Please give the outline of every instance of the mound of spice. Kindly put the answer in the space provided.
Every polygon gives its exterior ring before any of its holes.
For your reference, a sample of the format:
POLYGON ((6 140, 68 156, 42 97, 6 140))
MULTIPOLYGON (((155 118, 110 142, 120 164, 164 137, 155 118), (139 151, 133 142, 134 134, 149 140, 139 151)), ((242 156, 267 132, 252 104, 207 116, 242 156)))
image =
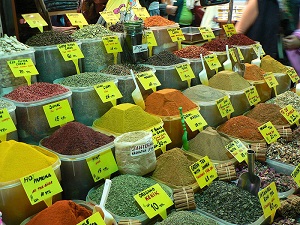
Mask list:
POLYGON ((256 141, 260 141, 264 139, 260 132, 259 133, 258 127, 262 125, 263 124, 251 118, 241 115, 242 116, 237 116, 230 119, 223 124, 218 127, 218 131, 234 137, 239 138, 246 140, 256 141))
POLYGON ((71 35, 74 39, 78 40, 83 39, 96 38, 100 38, 104 36, 114 35, 113 34, 113 32, 109 30, 105 27, 100 24, 91 24, 86 26, 85 26, 82 28, 77 30, 71 35))
POLYGON ((190 46, 185 47, 180 50, 174 51, 173 53, 179 57, 183 58, 198 59, 199 59, 201 53, 203 56, 211 54, 209 53, 211 52, 207 51, 204 47, 192 45, 190 46))
POLYGON ((238 187, 235 184, 227 183, 223 181, 214 181, 200 194, 196 192, 195 197, 196 204, 198 208, 230 223, 235 224, 248 224, 252 223, 260 218, 263 214, 263 212, 258 197, 253 195, 249 192, 238 187))
POLYGON ((189 166, 190 166, 197 161, 197 159, 186 155, 183 150, 178 148, 174 148, 169 150, 157 158, 157 164, 155 169, 153 172, 152 177, 167 184, 175 186, 185 186, 190 185, 196 183, 196 181, 193 175, 190 170, 189 166))
POLYGON ((210 41, 205 43, 205 44, 201 46, 209 51, 215 51, 219 52, 222 51, 226 51, 226 46, 227 44, 229 48, 231 48, 231 44, 229 43, 228 39, 214 39, 210 41))
POLYGON ((155 15, 156 16, 151 16, 145 19, 144 22, 144 26, 147 27, 165 26, 176 24, 174 23, 176 22, 167 19, 161 16, 155 15))
POLYGON ((3 96, 7 98, 18 102, 29 102, 41 100, 48 98, 68 92, 69 90, 61 85, 57 84, 53 84, 42 82, 37 82, 29 86, 20 86, 18 87, 8 94, 7 94, 3 96))
POLYGON ((63 32, 57 31, 45 31, 41 33, 38 33, 35 35, 29 38, 26 42, 27 45, 32 46, 44 46, 61 44, 75 41, 75 39, 70 36, 70 35, 63 32))
POLYGON ((287 69, 287 67, 278 61, 273 58, 269 55, 265 55, 261 60, 261 67, 264 71, 268 72, 279 73, 286 73, 287 69))
POLYGON ((6 182, 16 180, 22 177, 46 168, 54 164, 58 160, 58 156, 48 151, 37 146, 29 145, 25 143, 19 142, 12 140, 7 141, 0 142, 0 171, 6 171, 1 173, 0 174, 0 182, 6 182))
POLYGON ((80 205, 70 200, 62 200, 56 202, 52 205, 40 212, 30 220, 27 224, 28 225, 51 225, 60 224, 69 225, 73 225, 77 224, 86 219, 92 215, 92 211, 91 211, 80 205))
POLYGON ((105 145, 113 142, 114 138, 113 136, 108 136, 99 132, 94 131, 93 129, 85 125, 78 122, 70 122, 57 130, 50 136, 42 140, 41 144, 45 147, 63 155, 76 155, 85 153, 105 145))
POLYGON ((231 45, 234 45, 243 46, 255 44, 256 42, 245 35, 243 34, 233 34, 228 40, 231 45))
POLYGON ((278 95, 274 98, 268 101, 268 103, 273 103, 278 105, 282 108, 286 107, 288 105, 292 105, 294 109, 296 109, 299 113, 300 111, 300 96, 299 96, 295 93, 291 91, 287 91, 283 93, 278 95))
POLYGON ((193 109, 197 108, 197 105, 190 100, 179 91, 175 89, 164 89, 152 93, 146 98, 145 105, 146 106, 145 111, 151 114, 162 116, 175 116, 180 114, 179 109, 177 108, 182 107, 182 110, 184 113, 193 109))
POLYGON ((131 74, 130 70, 132 69, 135 74, 138 73, 148 71, 152 69, 149 67, 144 66, 135 64, 116 64, 114 65, 108 65, 108 67, 100 71, 102 73, 115 75, 122 76, 131 76, 131 74))
POLYGON ((178 64, 183 62, 187 62, 185 60, 172 53, 168 51, 163 51, 157 54, 156 54, 149 58, 148 59, 145 63, 146 64, 152 65, 155 66, 168 66, 178 64))
POLYGON ((249 80, 257 81, 258 80, 264 80, 264 76, 263 76, 266 72, 262 69, 256 65, 247 63, 243 64, 245 65, 244 79, 249 80))
POLYGON ((260 103, 257 105, 245 115, 248 117, 254 119, 261 123, 265 123, 269 121, 274 125, 286 125, 290 124, 288 122, 280 112, 281 108, 280 106, 273 104, 264 103, 260 103))
POLYGON ((214 101, 221 98, 225 96, 226 94, 220 91, 205 85, 197 85, 192 87, 191 87, 183 91, 183 94, 192 101, 195 102, 207 102, 214 101))
POLYGON ((144 130, 148 129, 153 126, 158 124, 162 121, 159 117, 151 115, 143 110, 141 107, 130 103, 124 103, 113 107, 108 111, 101 117, 99 119, 95 120, 93 126, 99 129, 104 130, 115 133, 124 133, 134 131, 144 130))
POLYGON ((207 155, 210 159, 215 160, 221 161, 228 160, 229 158, 227 154, 228 152, 225 146, 231 142, 231 140, 220 135, 216 130, 211 127, 207 127, 206 129, 197 134, 197 136, 189 141, 189 151, 199 155, 201 156, 205 156, 207 155))
POLYGON ((230 71, 221 71, 216 74, 211 78, 209 80, 209 86, 213 88, 229 91, 239 91, 244 89, 250 87, 250 85, 248 81, 247 81, 241 76, 238 73, 230 71))

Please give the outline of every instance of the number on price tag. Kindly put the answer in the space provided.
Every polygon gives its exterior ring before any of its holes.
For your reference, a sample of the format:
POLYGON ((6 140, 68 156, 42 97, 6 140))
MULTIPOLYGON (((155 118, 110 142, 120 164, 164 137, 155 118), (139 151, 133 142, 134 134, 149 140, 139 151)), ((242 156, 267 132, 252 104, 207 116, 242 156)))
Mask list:
POLYGON ((110 81, 95 85, 94 88, 98 94, 101 99, 104 103, 118 99, 123 97, 121 93, 118 88, 114 82, 115 81, 110 81))
POLYGON ((2 136, 12 132, 16 130, 16 127, 7 109, 8 108, 2 108, 4 109, 0 109, 0 136, 2 136))
POLYGON ((278 195, 278 193, 276 187, 275 182, 273 182, 258 192, 259 199, 264 213, 265 218, 269 217, 270 215, 274 215, 276 211, 280 206, 280 201, 278 195))
POLYGON ((65 61, 68 61, 81 58, 84 58, 84 56, 81 50, 76 42, 71 42, 69 43, 61 44, 57 45, 58 48, 65 61))
POLYGON ((154 150, 157 150, 163 147, 172 142, 170 138, 162 125, 157 125, 150 129, 149 129, 152 133, 152 138, 154 145, 154 150))
POLYGON ((119 20, 119 19, 116 14, 112 11, 104 11, 100 12, 100 14, 104 19, 107 23, 111 23, 114 24, 118 22, 119 20))
POLYGON ((115 159, 111 150, 112 149, 108 149, 98 154, 86 159, 87 163, 93 178, 95 182, 107 177, 117 171, 118 171, 118 167, 116 163, 115 159))
POLYGON ((157 46, 157 42, 155 37, 153 31, 145 31, 146 35, 147 41, 148 46, 157 46))
POLYGON ((207 125, 207 123, 200 113, 198 109, 194 109, 194 110, 187 112, 183 114, 185 121, 192 131, 200 130, 204 129, 202 128, 207 125))
POLYGON ((23 59, 11 60, 7 61, 8 65, 12 71, 13 75, 16 77, 28 76, 35 75, 39 74, 31 58, 25 58, 27 59, 23 59))
POLYGON ((161 84, 152 70, 148 71, 147 71, 136 74, 137 77, 140 82, 145 90, 149 90, 150 89, 161 85, 161 84))
POLYGON ((195 76, 189 64, 187 63, 183 63, 185 64, 180 64, 175 67, 182 81, 191 80, 193 78, 195 78, 195 76))
POLYGON ((22 177, 20 180, 28 198, 29 199, 31 204, 33 205, 41 201, 48 199, 57 194, 63 191, 52 167, 47 167, 49 168, 46 168, 26 176, 22 177))
POLYGON ((77 26, 82 27, 85 25, 88 25, 88 23, 82 13, 66 13, 66 15, 70 21, 73 26, 79 25, 77 26))
POLYGON ((264 78, 270 88, 272 88, 278 85, 278 83, 273 73, 271 72, 267 72, 269 73, 264 74, 264 78))
POLYGON ((238 161, 240 163, 245 160, 247 163, 247 153, 248 149, 247 148, 239 139, 235 139, 235 140, 226 145, 225 147, 238 161))
POLYGON ((300 164, 298 164, 298 165, 294 170, 291 175, 296 183, 297 183, 298 187, 300 187, 300 164))
POLYGON ((50 127, 52 128, 53 127, 60 126, 74 120, 74 117, 69 103, 67 99, 60 101, 46 105, 42 106, 44 111, 50 127))
POLYGON ((216 54, 214 53, 212 54, 211 54, 204 56, 204 58, 210 69, 210 70, 214 70, 219 68, 220 66, 221 68, 221 65, 218 59, 216 54))
POLYGON ((106 225, 105 221, 104 221, 99 212, 95 212, 97 213, 93 213, 91 216, 77 224, 78 225, 106 225))
POLYGON ((32 13, 30 14, 22 14, 22 16, 29 25, 31 28, 35 28, 37 27, 42 33, 43 31, 43 26, 47 26, 48 25, 47 23, 42 17, 39 13, 32 13))
POLYGON ((166 30, 168 31, 168 32, 173 43, 174 42, 185 40, 185 38, 183 34, 181 29, 179 28, 170 28, 166 30))
POLYGON ((205 156, 190 166, 190 170, 191 170, 194 176, 200 187, 201 188, 202 188, 209 185, 212 181, 218 177, 217 171, 216 170, 214 166, 210 160, 207 156, 205 156))
POLYGON ((223 27, 227 37, 231 37, 232 35, 236 34, 236 32, 235 28, 233 24, 227 24, 223 25, 223 27))
POLYGON ((288 77, 289 76, 293 83, 297 83, 299 80, 300 79, 297 73, 294 68, 292 68, 292 67, 288 69, 286 73, 287 73, 288 77))
POLYGON ((156 184, 135 195, 134 198, 137 202, 142 208, 146 214, 150 219, 159 214, 163 214, 167 209, 173 205, 173 202, 166 192, 165 192, 159 184, 156 184))
POLYGON ((259 127, 258 128, 260 132, 268 144, 272 143, 277 141, 277 140, 280 136, 280 135, 276 129, 270 121, 264 124, 259 127))
POLYGON ((133 10, 135 15, 140 18, 143 19, 150 17, 150 16, 146 8, 144 7, 139 7, 141 8, 134 7, 133 10))
POLYGON ((103 42, 106 49, 107 53, 122 52, 122 48, 118 37, 116 36, 104 36, 106 37, 102 37, 103 42))
POLYGON ((210 40, 215 38, 215 36, 211 28, 209 27, 199 27, 199 30, 202 36, 203 40, 210 40))
POLYGON ((286 119, 290 124, 293 124, 297 122, 298 120, 299 122, 300 116, 299 112, 294 109, 292 105, 287 105, 287 106, 281 109, 280 112, 286 119))
POLYGON ((249 103, 252 106, 258 104, 261 100, 255 86, 252 86, 246 90, 245 93, 249 103))
POLYGON ((227 116, 228 115, 229 115, 234 112, 234 110, 230 100, 228 96, 224 96, 224 97, 217 100, 216 101, 217 106, 222 117, 222 118, 227 116))
POLYGON ((260 44, 261 43, 257 43, 252 45, 253 49, 258 57, 258 53, 260 47, 261 49, 261 56, 265 55, 265 52, 260 44))

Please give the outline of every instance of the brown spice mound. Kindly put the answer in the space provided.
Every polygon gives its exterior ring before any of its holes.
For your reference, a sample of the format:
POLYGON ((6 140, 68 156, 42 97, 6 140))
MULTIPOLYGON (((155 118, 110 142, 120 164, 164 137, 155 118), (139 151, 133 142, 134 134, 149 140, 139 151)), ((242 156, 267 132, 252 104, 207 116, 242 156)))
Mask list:
POLYGON ((195 162, 198 160, 193 161, 189 160, 187 156, 184 153, 184 151, 178 148, 174 148, 161 155, 157 158, 157 165, 155 170, 153 173, 152 177, 161 181, 171 184, 175 186, 184 186, 192 184, 196 182, 196 181, 190 170, 189 166, 190 166, 195 162))
POLYGON ((248 81, 247 81, 241 76, 237 73, 232 71, 220 71, 211 78, 209 80, 209 86, 213 88, 219 89, 227 91, 239 91, 244 89, 250 87, 250 85, 248 81))
POLYGON ((262 125, 263 124, 251 118, 242 115, 240 116, 234 117, 227 121, 218 128, 218 131, 222 132, 228 135, 246 140, 259 141, 264 139, 260 132, 259 133, 258 127, 262 125))
POLYGON ((269 121, 274 125, 286 125, 289 123, 288 122, 280 112, 281 108, 281 107, 275 104, 261 103, 260 103, 254 107, 246 116, 250 118, 254 119, 262 123, 265 123, 269 121))
POLYGON ((266 72, 262 69, 256 65, 247 63, 243 64, 245 65, 244 79, 249 80, 255 81, 260 80, 264 80, 264 76, 263 76, 266 72))

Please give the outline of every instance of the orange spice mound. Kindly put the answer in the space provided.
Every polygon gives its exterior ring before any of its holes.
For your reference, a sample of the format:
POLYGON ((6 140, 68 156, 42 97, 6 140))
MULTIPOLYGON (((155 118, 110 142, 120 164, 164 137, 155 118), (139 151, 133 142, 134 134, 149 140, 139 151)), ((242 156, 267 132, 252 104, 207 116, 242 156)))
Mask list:
POLYGON ((242 115, 240 116, 234 117, 230 119, 223 124, 218 128, 218 131, 222 132, 228 135, 246 140, 259 141, 264 139, 260 132, 259 133, 258 127, 262 125, 263 124, 251 118, 242 115))
POLYGON ((146 27, 163 26, 171 25, 175 24, 175 22, 167 19, 161 16, 156 15, 154 16, 149 17, 144 20, 144 26, 146 27))
POLYGON ((252 81, 259 80, 264 80, 264 76, 263 76, 266 72, 262 69, 256 65, 247 63, 245 63, 245 66, 244 79, 249 80, 254 80, 252 81))
POLYGON ((198 108, 196 107, 198 106, 185 96, 179 90, 173 89, 164 89, 153 93, 149 95, 146 99, 145 104, 146 106, 145 111, 151 114, 162 116, 175 116, 180 115, 179 107, 182 107, 183 114, 184 113, 193 109, 198 108))

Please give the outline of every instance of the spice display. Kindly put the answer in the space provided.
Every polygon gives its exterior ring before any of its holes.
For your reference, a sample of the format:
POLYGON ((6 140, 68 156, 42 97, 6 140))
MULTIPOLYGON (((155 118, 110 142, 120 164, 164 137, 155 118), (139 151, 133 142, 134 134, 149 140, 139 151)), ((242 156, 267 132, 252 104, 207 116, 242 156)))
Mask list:
POLYGON ((285 218, 295 218, 297 217, 297 213, 295 209, 292 204, 291 204, 286 200, 279 202, 281 203, 280 206, 277 211, 278 211, 279 214, 285 218))
POLYGON ((0 99, 0 109, 8 108, 12 106, 13 106, 13 104, 7 101, 0 99))
POLYGON ((53 150, 58 153, 65 155, 76 155, 85 153, 105 145, 113 142, 114 138, 113 136, 108 136, 104 134, 97 132, 90 128, 80 123, 76 122, 70 122, 57 130, 50 136, 42 140, 41 144, 49 149, 53 150))
POLYGON ((80 205, 70 200, 62 200, 56 202, 52 205, 40 212, 30 220, 27 224, 28 225, 57 225, 61 224, 68 225, 73 225, 77 224, 86 219, 92 215, 92 211, 89 210, 83 206, 80 205))
POLYGON ((68 89, 58 84, 53 84, 42 82, 38 82, 28 86, 21 86, 17 88, 8 94, 7 94, 3 96, 7 98, 18 102, 28 102, 41 100, 47 98, 61 94, 65 93, 69 91, 68 89))
POLYGON ((214 101, 223 97, 226 95, 225 93, 205 85, 198 85, 191 87, 183 91, 183 94, 187 97, 194 102, 207 102, 214 101))
POLYGON ((198 59, 200 58, 200 54, 204 55, 202 56, 208 55, 211 53, 204 48, 200 46, 190 45, 192 46, 188 46, 174 52, 173 53, 179 57, 184 58, 190 58, 198 59))
POLYGON ((161 16, 155 15, 156 16, 151 16, 145 19, 144 21, 145 27, 149 27, 162 26, 166 26, 175 24, 175 22, 167 19, 161 16))
MULTIPOLYGON (((107 210, 116 215, 124 217, 135 217, 144 214, 144 212, 140 206, 138 205, 133 196, 140 192, 157 183, 157 182, 152 179, 147 178, 139 176, 131 175, 125 174, 127 175, 122 175, 115 177, 111 179, 112 181, 110 190, 105 207, 107 210)), ((100 187, 92 189, 89 193, 88 196, 89 199, 94 202, 99 203, 103 192, 104 185, 101 185, 100 187)), ((171 196, 170 190, 162 186, 162 188, 166 191, 169 196, 171 196)))
POLYGON ((13 140, 5 141, 0 143, 0 150, 1 148, 0 157, 0 170, 6 173, 0 173, 0 182, 6 182, 16 180, 22 177, 38 171, 42 169, 46 168, 54 164, 58 159, 56 155, 49 152, 37 146, 30 145, 21 142, 17 142, 13 140))
POLYGON ((35 35, 29 38, 26 42, 27 45, 32 46, 44 46, 61 44, 75 41, 75 39, 70 36, 70 35, 63 32, 55 31, 45 31, 41 33, 38 33, 35 35))
POLYGON ((180 211, 178 212, 174 212, 169 215, 166 219, 159 223, 157 224, 162 225, 180 225, 184 224, 195 225, 200 225, 198 224, 205 225, 217 225, 218 223, 212 219, 209 218, 196 213, 197 212, 184 211, 180 211))
POLYGON ((289 197, 288 195, 287 201, 294 207, 296 212, 299 214, 300 214, 300 197, 297 195, 290 195, 289 197))
POLYGON ((254 119, 260 122, 261 123, 266 123, 269 121, 274 125, 286 125, 290 124, 288 122, 280 112, 281 108, 280 106, 274 104, 264 103, 260 103, 257 105, 245 115, 248 117, 254 119))
POLYGON ((234 137, 239 138, 246 140, 256 141, 260 141, 264 139, 260 132, 259 133, 258 127, 262 125, 263 124, 251 118, 241 115, 242 116, 237 116, 230 119, 223 124, 219 126, 218 131, 234 137))
POLYGON ((237 91, 242 90, 246 88, 250 87, 250 84, 242 77, 237 73, 236 72, 228 71, 221 71, 216 74, 211 78, 209 80, 209 86, 214 88, 229 91, 237 91))
POLYGON ((164 50, 159 53, 155 55, 154 55, 148 59, 145 63, 148 64, 155 66, 168 66, 178 64, 184 62, 185 62, 185 60, 170 52, 164 50))
POLYGON ((229 39, 214 39, 202 45, 202 47, 208 50, 209 51, 216 51, 218 52, 222 51, 226 51, 226 46, 227 44, 230 49, 231 47, 231 45, 229 41, 227 40, 229 39))
POLYGON ((245 65, 244 79, 249 80, 257 81, 258 80, 264 80, 264 76, 263 76, 266 72, 262 69, 256 65, 254 64, 245 63, 244 65, 245 65))
POLYGON ((272 103, 279 105, 282 108, 286 107, 288 105, 292 105, 294 109, 300 112, 300 96, 299 96, 295 93, 291 91, 287 91, 283 93, 278 95, 274 98, 269 100, 269 101, 267 102, 272 103))
POLYGON ((106 130, 110 132, 118 133, 120 134, 133 131, 144 130, 148 129, 151 127, 160 123, 161 119, 146 112, 140 107, 136 105, 129 103, 124 103, 113 107, 101 117, 99 119, 95 120, 93 126, 96 128, 106 130))
POLYGON ((263 212, 258 197, 253 195, 249 192, 238 187, 234 184, 228 183, 221 181, 214 181, 209 185, 207 189, 200 194, 196 193, 195 198, 197 206, 200 209, 212 214, 217 217, 231 223, 236 224, 247 224, 252 223, 260 218, 263 214, 263 212))
POLYGON ((153 178, 163 182, 168 185, 177 186, 187 186, 196 183, 196 181, 189 167, 190 166, 197 161, 197 159, 189 156, 184 153, 184 151, 178 148, 174 148, 169 150, 157 158, 157 165, 152 175, 153 178))
POLYGON ((296 219, 288 218, 276 217, 278 218, 275 218, 273 223, 271 224, 274 225, 299 225, 299 224, 296 219))
POLYGON ((182 107, 183 114, 184 113, 193 109, 197 108, 197 105, 190 100, 179 91, 175 89, 164 89, 158 91, 151 94, 146 98, 145 105, 146 106, 145 111, 151 114, 153 114, 161 116, 175 116, 180 114, 179 109, 179 107, 182 107))
POLYGON ((287 69, 287 67, 278 61, 273 58, 269 55, 265 55, 261 60, 261 67, 264 71, 268 72, 279 73, 286 73, 287 69))
POLYGON ((121 22, 117 22, 117 23, 110 26, 109 29, 110 31, 115 32, 123 33, 124 31, 124 24, 121 22))
POLYGON ((10 37, 5 34, 4 35, 4 36, 0 38, 0 56, 6 54, 19 52, 30 49, 28 48, 30 47, 18 41, 15 36, 10 36, 10 37))
POLYGON ((228 40, 231 45, 234 45, 243 46, 255 44, 256 42, 245 35, 243 34, 233 34, 228 40))
POLYGON ((130 70, 132 69, 135 74, 138 73, 148 71, 152 69, 149 67, 136 64, 116 64, 114 65, 110 65, 106 68, 99 71, 102 73, 115 75, 122 76, 131 76, 131 74, 130 70))
POLYGON ((71 35, 74 39, 79 40, 83 39, 96 38, 100 38, 104 36, 114 35, 113 34, 113 32, 112 32, 100 24, 92 24, 85 26, 82 28, 77 30, 71 35))
POLYGON ((228 154, 227 156, 228 152, 225 147, 225 146, 231 142, 231 140, 220 135, 216 130, 211 127, 207 127, 206 129, 201 132, 194 138, 190 140, 189 141, 189 151, 199 155, 201 156, 205 156, 207 155, 210 159, 215 160, 221 160, 219 161, 227 160, 229 159, 228 154))

